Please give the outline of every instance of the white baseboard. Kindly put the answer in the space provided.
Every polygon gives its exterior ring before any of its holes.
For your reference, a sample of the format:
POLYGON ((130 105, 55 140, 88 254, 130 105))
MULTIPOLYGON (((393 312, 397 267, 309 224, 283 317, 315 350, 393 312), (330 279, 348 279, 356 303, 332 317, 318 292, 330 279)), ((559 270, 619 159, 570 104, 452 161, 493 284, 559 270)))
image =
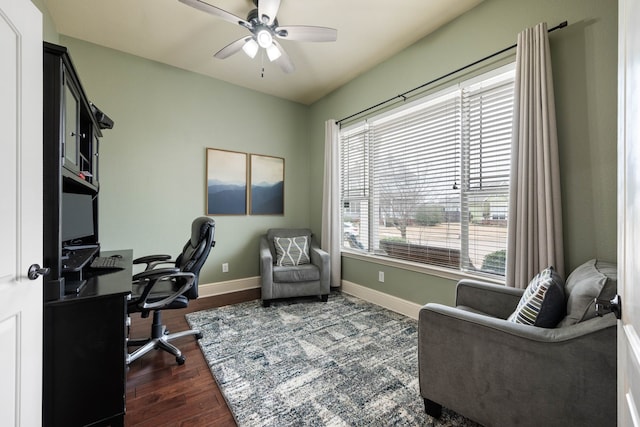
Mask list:
MULTIPOLYGON (((422 305, 405 300, 355 283, 343 280, 341 290, 346 293, 414 319, 418 319, 419 311, 422 305)), ((199 284, 199 297, 207 297, 253 289, 260 288, 260 276, 251 277, 227 281, 204 284, 199 284)))
POLYGON ((260 277, 256 276, 257 277, 251 277, 227 281, 204 284, 199 284, 198 290, 200 297, 206 297, 219 295, 241 291, 258 288, 261 288, 260 277))
POLYGON ((417 320, 418 319, 419 311, 422 305, 399 298, 379 291, 356 284, 355 283, 343 280, 341 290, 346 293, 355 296, 364 300, 417 320))

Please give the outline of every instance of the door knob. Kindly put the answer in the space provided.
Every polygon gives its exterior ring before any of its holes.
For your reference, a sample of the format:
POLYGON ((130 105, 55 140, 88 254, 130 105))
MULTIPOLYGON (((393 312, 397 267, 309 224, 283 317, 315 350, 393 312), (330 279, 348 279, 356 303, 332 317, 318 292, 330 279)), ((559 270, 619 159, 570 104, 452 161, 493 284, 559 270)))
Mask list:
POLYGON ((27 275, 30 280, 34 280, 38 278, 38 277, 42 275, 46 275, 50 272, 50 268, 44 267, 46 268, 41 268, 39 264, 33 264, 29 267, 27 275))
POLYGON ((615 295, 612 300, 595 299, 596 315, 600 317, 607 313, 612 312, 614 313, 617 319, 621 319, 621 315, 622 307, 621 299, 619 295, 615 295))

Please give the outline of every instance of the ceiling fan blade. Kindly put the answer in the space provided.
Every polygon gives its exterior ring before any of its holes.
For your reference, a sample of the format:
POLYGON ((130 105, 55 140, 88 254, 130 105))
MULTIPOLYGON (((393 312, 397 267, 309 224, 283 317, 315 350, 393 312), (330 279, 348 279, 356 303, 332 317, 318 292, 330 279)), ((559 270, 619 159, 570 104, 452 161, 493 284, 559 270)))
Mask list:
POLYGON ((247 36, 237 40, 231 43, 216 53, 215 52, 214 57, 220 59, 224 59, 236 53, 241 50, 245 43, 251 39, 252 39, 252 36, 247 36))
POLYGON ((196 9, 200 10, 218 17, 229 22, 243 26, 250 29, 252 28, 252 25, 244 19, 243 19, 224 10, 217 7, 211 5, 201 0, 177 0, 183 3, 196 9))
POLYGON ((273 43, 278 49, 282 55, 273 61, 281 68, 283 72, 287 73, 291 73, 296 69, 290 58, 286 52, 281 45, 274 40, 273 43))
POLYGON ((259 20, 269 25, 273 24, 278 12, 281 0, 258 0, 258 12, 259 20))
POLYGON ((283 26, 275 28, 275 33, 277 37, 288 40, 316 42, 332 42, 337 40, 337 30, 332 28, 311 26, 283 26))

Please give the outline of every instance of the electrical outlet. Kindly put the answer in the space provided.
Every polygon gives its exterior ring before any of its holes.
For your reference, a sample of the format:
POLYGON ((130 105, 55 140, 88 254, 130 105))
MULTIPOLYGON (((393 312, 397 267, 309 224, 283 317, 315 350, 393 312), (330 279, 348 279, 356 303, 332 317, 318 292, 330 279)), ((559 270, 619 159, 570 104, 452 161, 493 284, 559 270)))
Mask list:
POLYGON ((378 281, 380 282, 384 282, 384 271, 379 271, 378 276, 378 281))
POLYGON ((222 271, 223 273, 227 273, 229 270, 229 264, 227 263, 223 263, 222 266, 222 271))

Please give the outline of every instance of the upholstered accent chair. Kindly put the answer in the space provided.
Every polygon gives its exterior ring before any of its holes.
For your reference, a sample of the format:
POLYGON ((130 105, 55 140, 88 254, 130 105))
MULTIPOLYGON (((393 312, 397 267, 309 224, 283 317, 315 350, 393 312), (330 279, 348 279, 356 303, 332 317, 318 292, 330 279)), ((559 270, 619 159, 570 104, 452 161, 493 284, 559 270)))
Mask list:
POLYGON ((321 250, 310 229, 291 229, 276 228, 268 230, 266 234, 261 236, 259 253, 263 306, 268 307, 273 299, 310 296, 318 296, 323 301, 327 301, 330 290, 330 263, 329 254, 321 250))
POLYGON ((512 314, 518 310, 524 290, 463 279, 456 285, 456 307, 430 303, 420 309, 418 326, 419 338, 418 349, 420 390, 428 414, 439 418, 442 405, 485 426, 616 426, 616 316, 612 313, 596 316, 594 299, 610 300, 616 293, 617 279, 615 263, 592 260, 575 269, 564 284, 565 317, 554 327, 541 327, 514 322, 512 314))

